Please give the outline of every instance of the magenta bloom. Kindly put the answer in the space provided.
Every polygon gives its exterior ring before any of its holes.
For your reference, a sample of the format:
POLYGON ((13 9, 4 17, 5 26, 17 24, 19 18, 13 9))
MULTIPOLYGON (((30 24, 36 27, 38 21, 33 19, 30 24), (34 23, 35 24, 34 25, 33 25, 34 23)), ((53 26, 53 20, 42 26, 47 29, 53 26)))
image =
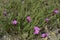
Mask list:
POLYGON ((52 14, 53 17, 54 15, 59 13, 59 10, 57 9, 55 9, 52 14))
POLYGON ((42 30, 37 26, 36 27, 35 25, 34 30, 42 30))
POLYGON ((31 22, 31 20, 30 16, 26 16, 28 17, 26 18, 28 22, 31 22))
POLYGON ((17 20, 13 20, 12 23, 14 25, 18 24, 17 23, 17 20))
POLYGON ((49 18, 47 18, 46 17, 45 22, 48 22, 49 20, 49 18))
POLYGON ((34 29, 34 34, 39 34, 39 32, 41 29, 37 26, 35 26, 34 29))
POLYGON ((47 37, 49 35, 46 33, 44 33, 40 36, 43 38, 47 37))
POLYGON ((59 12, 58 9, 55 9, 54 12, 56 14, 60 13, 59 12))
POLYGON ((39 30, 35 30, 34 33, 35 34, 39 34, 39 30))

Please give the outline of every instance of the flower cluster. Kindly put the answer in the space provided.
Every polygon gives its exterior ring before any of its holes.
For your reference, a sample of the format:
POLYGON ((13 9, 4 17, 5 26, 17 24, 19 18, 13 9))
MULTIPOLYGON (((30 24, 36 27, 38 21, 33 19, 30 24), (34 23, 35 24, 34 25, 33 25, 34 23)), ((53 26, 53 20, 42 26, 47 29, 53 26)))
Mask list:
MULTIPOLYGON (((35 26, 34 29, 35 30, 34 33, 36 35, 40 33, 38 32, 42 29, 37 26, 35 26)), ((43 33, 42 35, 41 33, 41 38, 49 37, 48 36, 48 34, 47 33, 43 33)))

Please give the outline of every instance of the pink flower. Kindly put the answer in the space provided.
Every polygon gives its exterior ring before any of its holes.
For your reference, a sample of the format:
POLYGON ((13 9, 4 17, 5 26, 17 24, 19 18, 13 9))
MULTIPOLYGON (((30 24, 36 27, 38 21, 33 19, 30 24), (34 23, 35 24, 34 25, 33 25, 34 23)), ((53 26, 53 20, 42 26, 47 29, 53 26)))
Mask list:
POLYGON ((35 25, 34 30, 42 30, 37 26, 36 27, 35 25))
POLYGON ((39 34, 39 30, 35 30, 34 33, 35 34, 39 34))
POLYGON ((60 13, 59 12, 58 9, 55 9, 54 12, 56 14, 60 13))
POLYGON ((41 29, 37 26, 35 26, 34 29, 34 34, 39 34, 39 32, 41 29))
POLYGON ((31 20, 30 16, 26 16, 28 17, 26 18, 28 22, 31 22, 31 20))
POLYGON ((43 38, 47 37, 49 35, 46 33, 44 33, 40 36, 43 38))
POLYGON ((53 17, 54 15, 59 13, 59 10, 57 9, 55 9, 52 14, 53 17))
POLYGON ((13 20, 12 23, 14 25, 18 24, 17 23, 17 20, 13 20))
POLYGON ((45 22, 48 22, 49 20, 49 18, 47 18, 46 17, 45 22))

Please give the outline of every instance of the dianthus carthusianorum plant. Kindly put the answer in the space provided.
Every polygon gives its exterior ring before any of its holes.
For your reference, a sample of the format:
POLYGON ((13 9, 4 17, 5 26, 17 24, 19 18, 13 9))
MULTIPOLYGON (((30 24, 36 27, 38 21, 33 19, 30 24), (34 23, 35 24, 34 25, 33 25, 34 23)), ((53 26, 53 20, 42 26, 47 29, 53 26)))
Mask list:
POLYGON ((46 38, 47 37, 48 39, 49 35, 49 32, 58 29, 56 28, 60 28, 60 11, 59 13, 60 9, 60 1, 56 0, 0 0, 0 31, 1 29, 4 34, 7 33, 10 35, 20 35, 21 39, 24 40, 24 39, 28 40, 32 40, 37 38, 37 40, 41 39, 42 38, 46 38))

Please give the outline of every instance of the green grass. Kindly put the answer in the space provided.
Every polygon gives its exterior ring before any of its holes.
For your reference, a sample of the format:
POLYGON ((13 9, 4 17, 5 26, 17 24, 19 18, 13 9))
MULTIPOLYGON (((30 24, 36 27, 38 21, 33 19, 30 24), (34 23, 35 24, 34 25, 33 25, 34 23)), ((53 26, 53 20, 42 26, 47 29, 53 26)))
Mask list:
MULTIPOLYGON (((41 29, 45 28, 46 26, 49 27, 46 32, 46 29, 45 29, 45 32, 50 33, 50 31, 52 32, 59 28, 58 27, 60 27, 60 12, 59 12, 59 14, 52 16, 51 15, 54 10, 55 9, 58 8, 59 11, 60 11, 60 3, 59 3, 59 0, 0 0, 0 31, 2 29, 2 32, 5 34, 5 33, 8 33, 9 35, 18 35, 19 34, 21 37, 22 40, 34 40, 35 37, 37 40, 45 40, 40 37, 41 34, 41 31, 40 34, 37 36, 32 33, 34 32, 34 29, 33 29, 35 25, 39 26, 41 29), (18 22, 18 24, 15 26, 12 25, 11 22, 13 19, 17 19, 18 22), (29 23, 27 21, 26 18, 29 15, 31 16, 32 21, 29 23), (48 23, 45 23, 45 18, 47 18, 48 17, 50 20, 48 23), (4 16, 3 13, 5 9, 7 11, 7 16, 4 16), (25 35, 28 35, 25 37, 25 35), (51 31, 50 28, 51 28, 51 31), (24 34, 26 34, 24 35, 24 34), (4 32, 3 31, 4 31, 4 32), (47 31, 48 31, 48 32, 47 31), (27 34, 26 33, 27 33, 27 34), (23 36, 22 35, 23 35, 23 36), (27 39, 26 39, 27 38, 27 39)), ((57 38, 57 35, 56 38, 57 38)), ((54 36, 55 37, 55 36, 54 36)))

